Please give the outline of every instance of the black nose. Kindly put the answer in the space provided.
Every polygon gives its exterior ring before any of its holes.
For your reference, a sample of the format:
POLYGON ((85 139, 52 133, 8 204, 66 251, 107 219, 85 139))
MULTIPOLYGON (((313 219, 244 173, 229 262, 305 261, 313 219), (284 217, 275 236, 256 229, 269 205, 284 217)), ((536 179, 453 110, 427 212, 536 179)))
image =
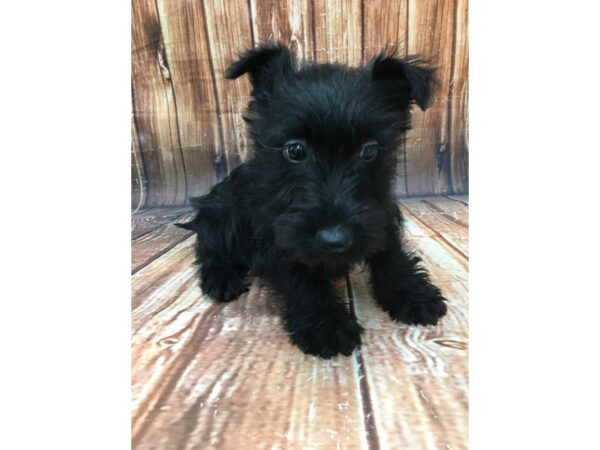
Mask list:
POLYGON ((349 228, 337 225, 335 226, 322 229, 317 233, 316 239, 328 252, 340 252, 349 248, 353 241, 352 233, 349 228))

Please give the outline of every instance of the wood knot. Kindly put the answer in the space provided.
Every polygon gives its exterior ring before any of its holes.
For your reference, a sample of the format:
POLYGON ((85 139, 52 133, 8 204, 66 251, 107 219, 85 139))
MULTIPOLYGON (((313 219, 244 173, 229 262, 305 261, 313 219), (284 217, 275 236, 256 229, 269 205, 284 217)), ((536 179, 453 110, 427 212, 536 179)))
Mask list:
POLYGON ((465 342, 447 339, 448 340, 434 340, 433 342, 439 345, 459 350, 465 350, 467 349, 467 345, 465 342))
POLYGON ((179 340, 175 338, 166 338, 159 340, 157 343, 157 345, 161 347, 170 346, 176 344, 179 340))

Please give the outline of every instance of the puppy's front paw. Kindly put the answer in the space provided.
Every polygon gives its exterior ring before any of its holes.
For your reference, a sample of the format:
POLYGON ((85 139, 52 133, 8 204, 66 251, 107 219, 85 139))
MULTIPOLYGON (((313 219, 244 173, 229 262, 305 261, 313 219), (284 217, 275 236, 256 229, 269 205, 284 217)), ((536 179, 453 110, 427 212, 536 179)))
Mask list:
POLYGON ((417 291, 408 293, 404 292, 399 292, 395 294, 396 302, 388 302, 384 308, 392 319, 398 321, 411 325, 413 324, 422 325, 436 325, 439 319, 447 313, 447 306, 443 297, 439 289, 431 284, 423 284, 417 291))
POLYGON ((201 275, 201 288, 204 293, 216 301, 227 302, 234 300, 244 293, 249 291, 243 280, 235 271, 218 268, 203 267, 201 275))
POLYGON ((334 324, 328 324, 324 326, 292 331, 289 338, 305 353, 315 355, 327 359, 340 354, 348 356, 352 354, 353 350, 361 343, 361 339, 360 335, 363 330, 359 324, 352 320, 348 319, 334 324))

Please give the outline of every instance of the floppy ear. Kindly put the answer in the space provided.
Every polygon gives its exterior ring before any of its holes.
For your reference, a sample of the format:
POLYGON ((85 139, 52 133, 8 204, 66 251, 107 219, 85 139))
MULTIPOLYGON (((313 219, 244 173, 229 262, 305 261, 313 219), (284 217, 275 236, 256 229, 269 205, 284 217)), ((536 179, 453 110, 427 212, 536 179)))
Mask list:
POLYGON ((429 105, 431 97, 431 91, 435 82, 435 70, 429 66, 427 62, 415 56, 404 59, 392 57, 393 55, 382 53, 374 58, 371 63, 371 72, 372 80, 380 82, 385 85, 386 89, 400 107, 405 108, 409 106, 412 100, 424 111, 429 105))
POLYGON ((279 43, 267 43, 244 52, 237 61, 230 65, 226 72, 226 78, 231 79, 237 78, 244 74, 248 73, 255 92, 263 89, 272 90, 276 80, 281 77, 293 73, 294 69, 292 57, 288 48, 279 43))

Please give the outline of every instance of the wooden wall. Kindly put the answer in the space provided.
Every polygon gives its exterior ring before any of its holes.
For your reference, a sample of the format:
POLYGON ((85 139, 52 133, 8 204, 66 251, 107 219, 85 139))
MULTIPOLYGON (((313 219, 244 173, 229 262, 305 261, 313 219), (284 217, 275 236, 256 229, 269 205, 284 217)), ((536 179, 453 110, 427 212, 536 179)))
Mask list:
POLYGON ((407 138, 406 150, 397 170, 397 191, 400 196, 454 193, 463 194, 468 192, 468 81, 467 0, 141 0, 132 0, 132 207, 136 208, 185 204, 189 196, 204 193, 236 166, 250 157, 252 152, 242 115, 248 100, 250 86, 246 77, 233 81, 225 80, 223 72, 241 51, 265 40, 276 39, 289 44, 297 57, 320 62, 333 61, 355 64, 367 61, 389 43, 400 43, 400 54, 420 54, 430 59, 439 69, 440 82, 436 89, 433 106, 424 113, 415 108, 413 128, 407 138))

